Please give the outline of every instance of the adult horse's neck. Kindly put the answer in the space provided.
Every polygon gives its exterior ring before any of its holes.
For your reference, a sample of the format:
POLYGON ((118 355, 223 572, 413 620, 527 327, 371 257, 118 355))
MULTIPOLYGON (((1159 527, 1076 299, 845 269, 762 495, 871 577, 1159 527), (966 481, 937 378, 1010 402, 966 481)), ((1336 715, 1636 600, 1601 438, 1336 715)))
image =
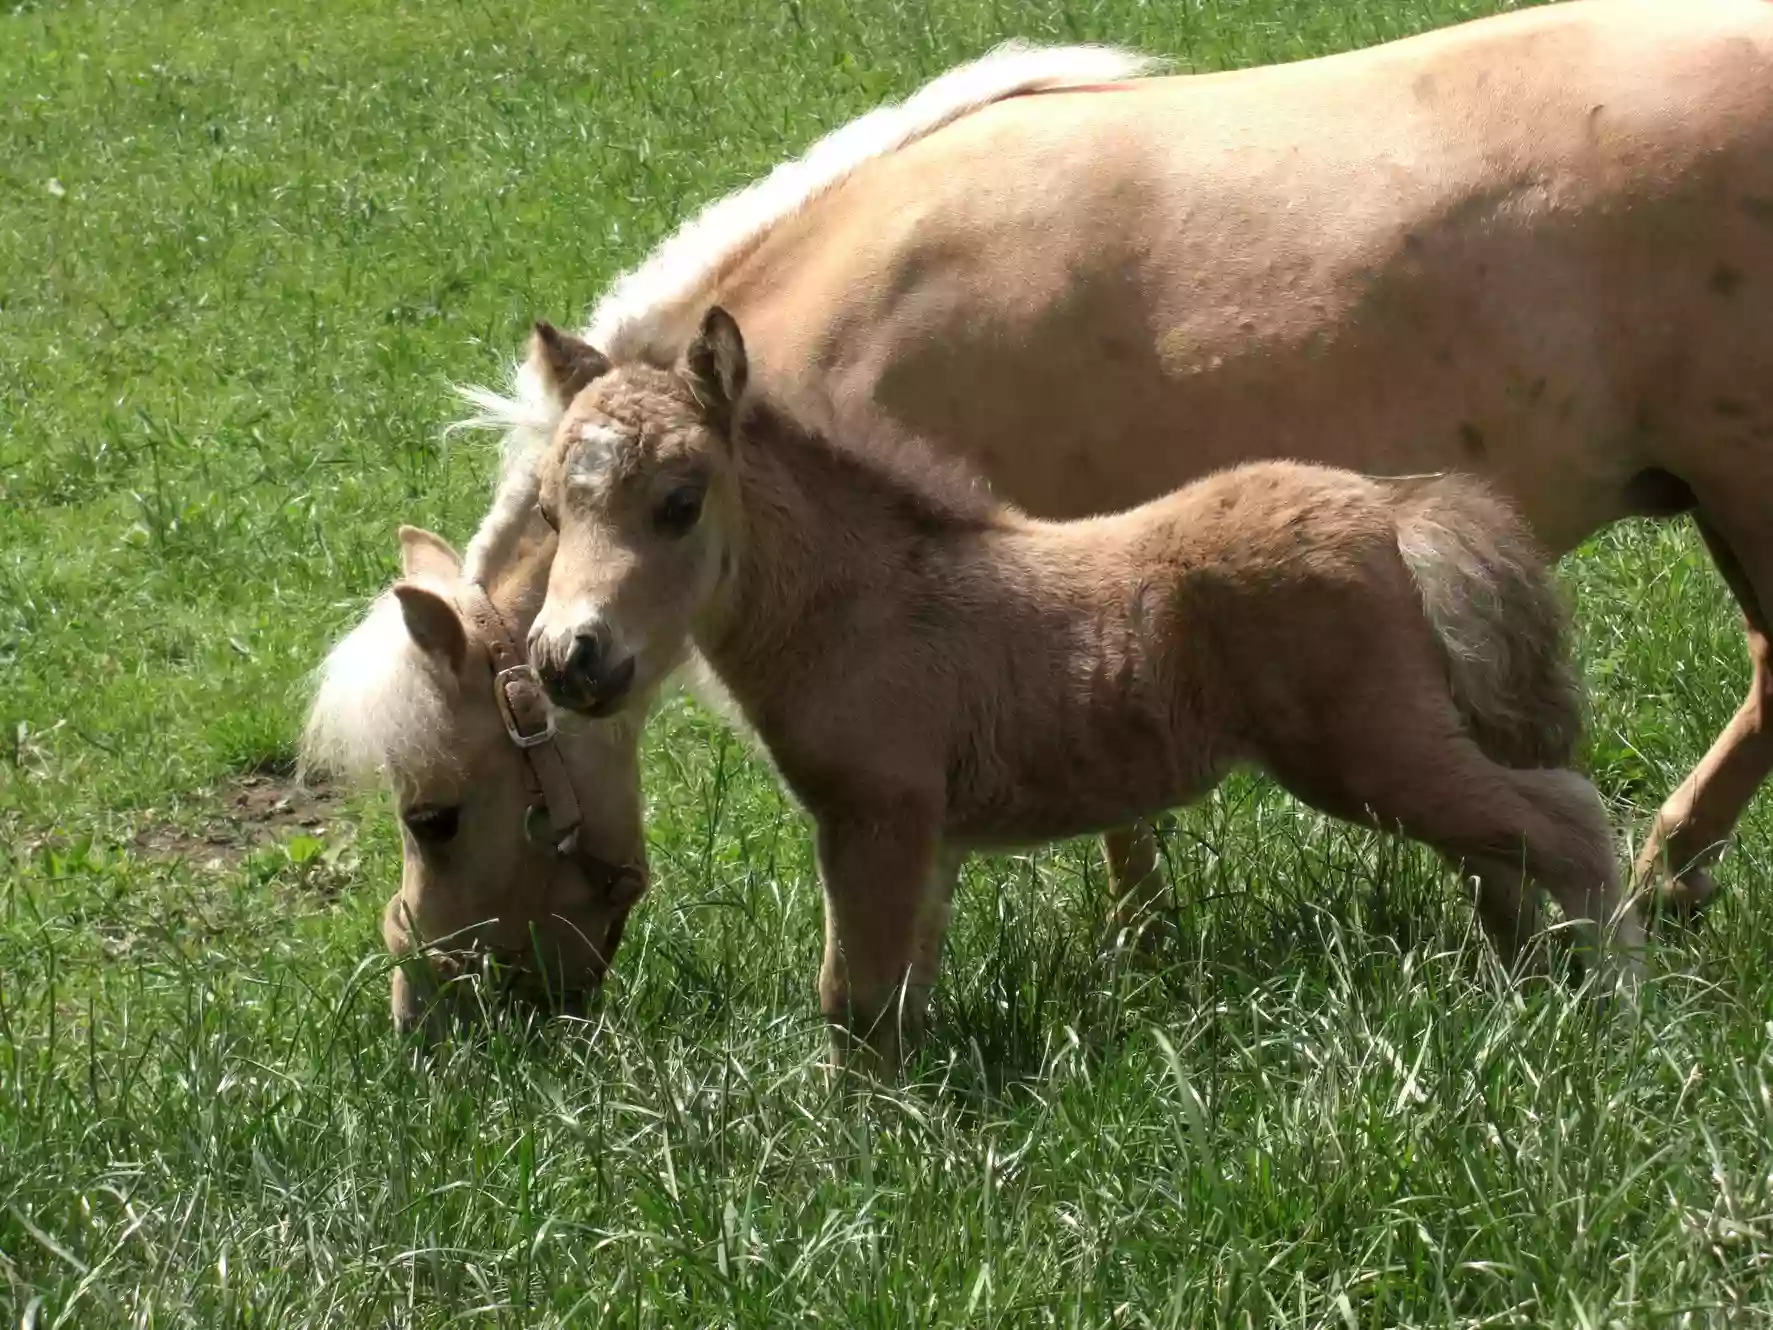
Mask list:
POLYGON ((555 534, 534 508, 515 534, 501 541, 494 557, 478 568, 467 568, 464 573, 478 581, 505 622, 507 630, 520 642, 525 638, 545 599, 549 573, 557 541, 555 534))

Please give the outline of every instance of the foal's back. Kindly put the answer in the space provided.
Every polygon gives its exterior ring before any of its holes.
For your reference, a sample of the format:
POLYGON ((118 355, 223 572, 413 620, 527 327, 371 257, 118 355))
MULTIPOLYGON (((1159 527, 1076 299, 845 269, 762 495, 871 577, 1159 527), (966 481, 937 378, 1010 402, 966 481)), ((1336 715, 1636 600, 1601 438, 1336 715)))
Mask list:
POLYGON ((940 598, 954 613, 923 620, 954 637, 955 722, 950 732, 949 828, 959 839, 1043 839, 1056 821, 1080 831, 1195 798, 1235 764, 1264 761, 1268 753, 1309 746, 1323 719, 1375 675, 1375 653, 1388 655, 1387 670, 1440 670, 1438 647, 1397 542, 1397 485, 1306 464, 1267 462, 1235 468, 1122 514, 1063 524, 1014 519, 971 538, 951 590, 940 598))

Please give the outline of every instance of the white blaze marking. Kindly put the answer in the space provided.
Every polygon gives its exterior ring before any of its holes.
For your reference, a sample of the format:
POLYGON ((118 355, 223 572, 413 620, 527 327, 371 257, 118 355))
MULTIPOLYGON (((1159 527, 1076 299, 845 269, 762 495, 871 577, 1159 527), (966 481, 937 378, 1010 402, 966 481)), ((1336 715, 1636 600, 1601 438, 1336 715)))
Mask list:
POLYGON ((607 426, 591 423, 582 427, 579 437, 579 447, 575 449, 566 480, 568 484, 576 488, 593 488, 608 471, 613 460, 616 448, 626 440, 621 432, 607 426))

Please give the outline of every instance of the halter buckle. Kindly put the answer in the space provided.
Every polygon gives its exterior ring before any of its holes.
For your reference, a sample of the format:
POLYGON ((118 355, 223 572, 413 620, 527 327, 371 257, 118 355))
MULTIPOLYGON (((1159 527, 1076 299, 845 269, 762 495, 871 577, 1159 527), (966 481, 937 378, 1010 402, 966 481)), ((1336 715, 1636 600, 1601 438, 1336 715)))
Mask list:
POLYGON ((511 686, 522 681, 541 692, 540 678, 532 665, 526 662, 502 670, 495 677, 495 700, 508 735, 512 742, 521 749, 530 749, 553 740, 557 732, 555 716, 551 708, 547 710, 545 725, 540 731, 524 732, 510 695, 511 686))

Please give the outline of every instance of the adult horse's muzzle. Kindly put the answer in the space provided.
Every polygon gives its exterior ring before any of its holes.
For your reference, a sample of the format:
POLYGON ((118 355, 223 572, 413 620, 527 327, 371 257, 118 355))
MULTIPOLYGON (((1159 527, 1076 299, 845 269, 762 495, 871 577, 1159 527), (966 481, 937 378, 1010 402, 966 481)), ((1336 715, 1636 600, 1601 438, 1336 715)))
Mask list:
POLYGON ((493 943, 474 937, 457 937, 431 945, 415 945, 398 893, 384 911, 383 936, 396 960, 391 997, 395 1027, 402 1032, 423 1028, 429 1043, 441 1038, 451 1026, 473 1026, 497 1010, 583 1017, 602 986, 623 937, 633 902, 615 905, 596 929, 602 936, 591 938, 582 924, 563 918, 550 919, 546 928, 532 926, 530 947, 493 943))

